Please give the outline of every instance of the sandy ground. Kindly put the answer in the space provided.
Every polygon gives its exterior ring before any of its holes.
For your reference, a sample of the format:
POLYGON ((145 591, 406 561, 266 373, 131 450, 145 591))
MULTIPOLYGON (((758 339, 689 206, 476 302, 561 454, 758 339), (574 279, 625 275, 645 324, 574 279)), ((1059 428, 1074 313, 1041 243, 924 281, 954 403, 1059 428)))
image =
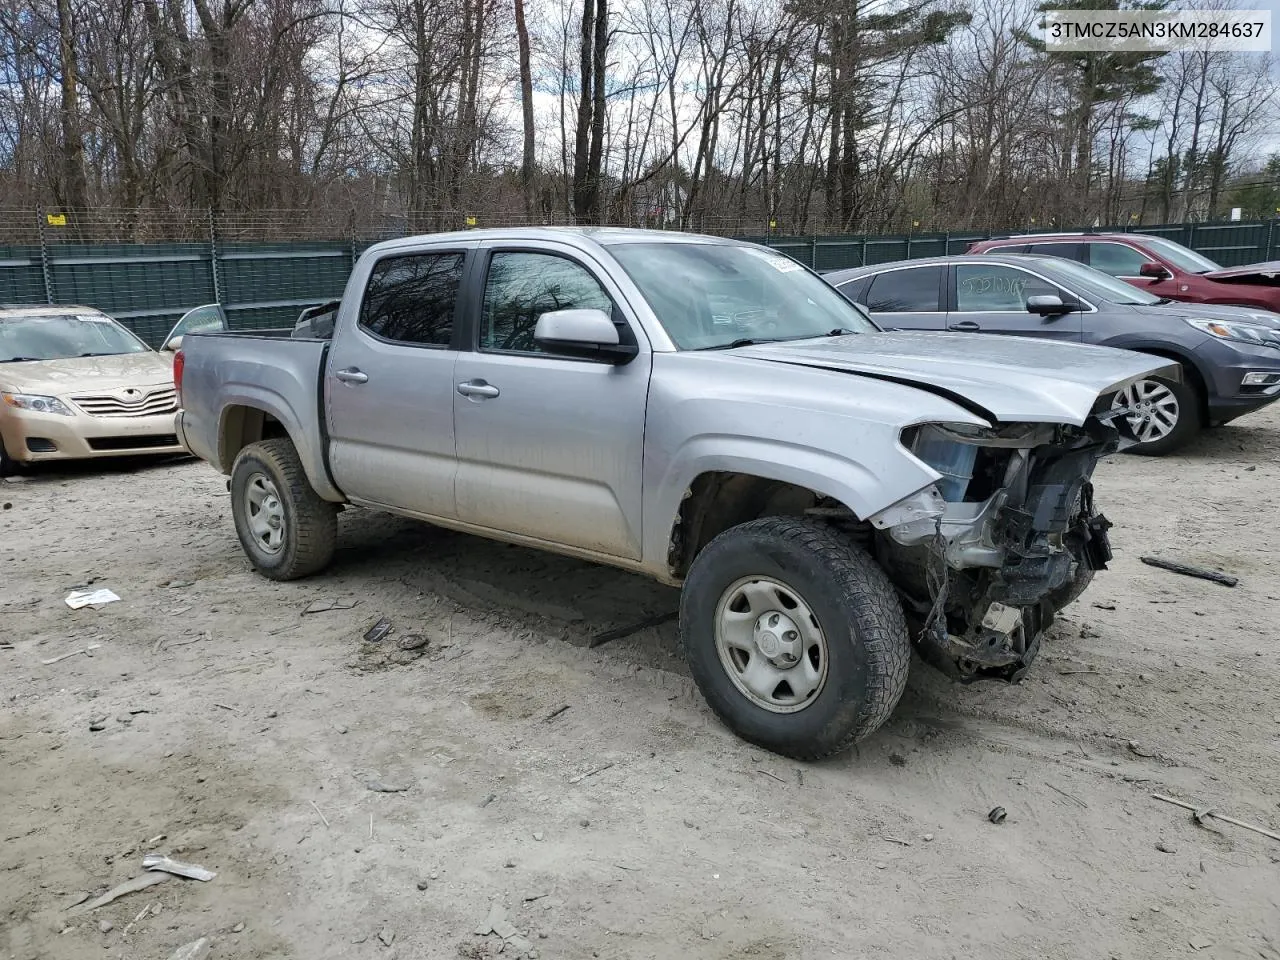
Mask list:
POLYGON ((1280 509, 1280 410, 1208 433, 1183 456, 1160 461, 1119 456, 1100 468, 1097 500, 1115 522, 1116 563, 1056 626, 1025 684, 956 686, 916 663, 907 695, 888 726, 845 757, 804 767, 742 744, 715 722, 675 657, 671 623, 589 650, 591 635, 674 609, 676 594, 628 575, 355 510, 343 515, 340 553, 329 573, 282 586, 252 575, 233 535, 223 479, 202 463, 46 469, 0 492, 0 958, 166 958, 187 942, 210 937, 213 958, 474 958, 495 954, 502 939, 476 934, 497 901, 517 934, 502 955, 553 958, 1280 957, 1280 843, 1220 822, 1207 829, 1150 794, 1168 793, 1280 832, 1280 509), (210 883, 175 878, 81 916, 67 905, 141 874, 141 856, 154 849, 217 871, 210 883), (1221 568, 1242 578, 1236 590, 1143 567, 1136 558, 1148 551, 1221 568), (89 582, 123 598, 99 610, 68 610, 62 597, 89 582), (377 645, 361 638, 384 615, 395 631, 377 645), (303 615, 318 599, 356 606, 303 615), (98 649, 47 665, 42 661, 92 645, 98 649), (429 641, 416 651, 399 648, 413 634, 429 641), (997 804, 1009 814, 999 826, 986 818, 997 804))

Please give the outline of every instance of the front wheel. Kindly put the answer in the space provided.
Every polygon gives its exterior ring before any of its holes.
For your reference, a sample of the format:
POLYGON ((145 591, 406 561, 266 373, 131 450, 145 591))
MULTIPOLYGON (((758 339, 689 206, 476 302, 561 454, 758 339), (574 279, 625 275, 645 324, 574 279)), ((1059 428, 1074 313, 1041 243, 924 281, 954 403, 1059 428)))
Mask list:
POLYGON ((257 570, 268 578, 283 581, 301 578, 319 571, 329 563, 336 545, 337 507, 318 496, 310 484, 292 442, 287 439, 275 438, 250 444, 239 453, 233 466, 231 480, 232 512, 238 537, 245 552, 257 570))
POLYGON ((18 474, 19 464, 9 456, 5 447, 3 436, 0 436, 0 477, 5 477, 18 474))
POLYGON ((741 738, 782 755, 811 761, 840 751, 873 732, 887 720, 905 688, 910 657, 910 642, 900 602, 886 575, 870 556, 838 531, 818 522, 790 517, 772 517, 746 523, 721 533, 696 556, 685 582, 680 603, 681 638, 693 677, 714 713, 741 738))
POLYGON ((1118 393, 1113 403, 1113 410, 1127 410, 1125 418, 1139 442, 1125 450, 1130 453, 1151 456, 1165 455, 1182 446, 1200 431, 1201 425, 1199 398, 1194 388, 1184 381, 1180 382, 1150 376, 1136 382, 1118 393))

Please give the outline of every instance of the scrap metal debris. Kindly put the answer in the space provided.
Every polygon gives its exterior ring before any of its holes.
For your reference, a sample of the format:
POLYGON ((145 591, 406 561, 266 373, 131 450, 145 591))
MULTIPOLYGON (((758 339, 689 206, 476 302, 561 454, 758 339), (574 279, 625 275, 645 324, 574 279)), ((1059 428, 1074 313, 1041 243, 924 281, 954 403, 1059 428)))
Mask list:
POLYGON ((1194 821, 1201 826, 1205 825, 1204 821, 1210 817, 1254 832, 1280 842, 1280 833, 1273 832, 1263 827, 1215 812, 1211 807, 1200 806, 1157 793, 1153 793, 1152 798, 1192 811, 1194 821))
POLYGON ((142 863, 145 870, 158 871, 204 882, 215 879, 216 873, 198 865, 189 864, 174 860, 159 854, 148 854, 143 857, 142 863))
POLYGON ((368 779, 363 781, 366 788, 371 791, 381 793, 398 793, 407 791, 411 788, 409 784, 387 783, 377 779, 368 779))
POLYGON ((366 631, 363 638, 366 643, 378 643, 387 637, 392 632, 392 623, 390 619, 386 617, 382 617, 372 626, 366 631))
POLYGON ((999 824, 1005 821, 1007 816, 1006 810, 1001 806, 997 806, 988 813, 987 818, 992 824, 999 824))
POLYGON ((614 766, 614 762, 609 762, 598 767, 568 779, 570 784, 576 784, 588 778, 605 771, 614 766))
POLYGON ((1149 556, 1141 556, 1140 561, 1147 565, 1163 569, 1186 576, 1202 579, 1218 583, 1228 587, 1235 587, 1239 581, 1237 577, 1217 571, 1211 570, 1182 563, 1149 556))

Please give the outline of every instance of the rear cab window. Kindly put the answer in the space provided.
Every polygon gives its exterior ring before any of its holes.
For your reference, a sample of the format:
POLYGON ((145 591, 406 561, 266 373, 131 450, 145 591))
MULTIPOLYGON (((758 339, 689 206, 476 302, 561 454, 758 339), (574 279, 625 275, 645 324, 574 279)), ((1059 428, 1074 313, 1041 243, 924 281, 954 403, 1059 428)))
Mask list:
POLYGON ((428 347, 445 348, 451 345, 457 317, 466 253, 458 251, 440 251, 388 256, 375 263, 362 299, 358 319, 359 328, 379 339, 394 343, 428 347))

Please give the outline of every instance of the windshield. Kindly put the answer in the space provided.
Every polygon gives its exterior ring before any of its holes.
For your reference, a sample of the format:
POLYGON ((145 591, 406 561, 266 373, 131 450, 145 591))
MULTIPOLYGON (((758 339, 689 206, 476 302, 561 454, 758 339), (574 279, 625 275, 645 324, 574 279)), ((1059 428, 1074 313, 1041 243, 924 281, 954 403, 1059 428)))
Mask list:
POLYGON ((724 348, 743 340, 762 341, 803 339, 830 335, 837 331, 853 333, 874 332, 877 327, 825 282, 788 257, 766 249, 740 245, 687 242, 660 242, 652 243, 620 243, 609 249, 632 279, 679 350, 724 348))
POLYGON ((114 355, 147 352, 150 348, 112 320, 102 315, 85 314, 69 315, 36 315, 0 317, 0 362, 54 360, 90 356, 114 355))
POLYGON ((1144 236, 1143 241, 1151 250, 1170 263, 1184 271, 1198 274, 1221 269, 1220 265, 1196 252, 1175 242, 1157 236, 1144 236))
POLYGON ((1136 305, 1150 305, 1162 302, 1161 298, 1154 296, 1098 270, 1080 263, 1054 257, 1050 264, 1045 265, 1050 275, 1080 293, 1088 294, 1115 304, 1136 305))

